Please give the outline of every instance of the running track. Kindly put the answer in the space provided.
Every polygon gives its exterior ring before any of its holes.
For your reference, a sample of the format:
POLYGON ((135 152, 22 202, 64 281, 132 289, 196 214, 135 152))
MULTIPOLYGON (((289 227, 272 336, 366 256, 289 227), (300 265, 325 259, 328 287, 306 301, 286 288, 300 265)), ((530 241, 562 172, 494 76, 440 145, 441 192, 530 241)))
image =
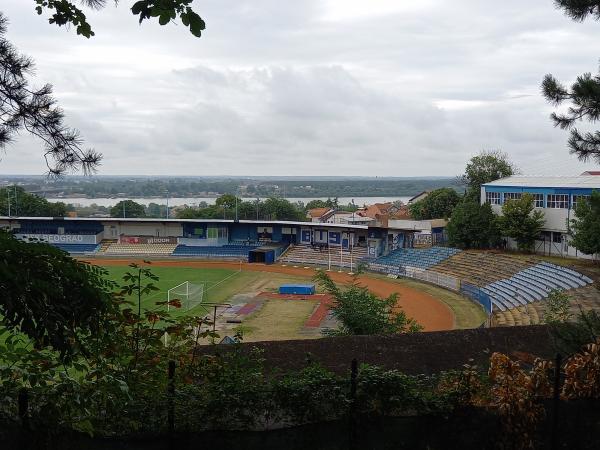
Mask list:
MULTIPOLYGON (((406 314, 414 319, 423 326, 425 331, 432 331, 449 330, 454 328, 454 316, 451 310, 447 305, 428 294, 406 286, 383 279, 371 277, 368 273, 358 277, 362 284, 367 286, 371 291, 382 297, 386 297, 393 293, 399 293, 399 300, 398 305, 402 307, 406 314)), ((220 268, 232 270, 240 270, 240 263, 232 262, 218 262, 175 260, 153 260, 151 265, 162 267, 220 268)), ((279 273, 305 277, 311 277, 316 273, 313 268, 305 268, 277 265, 252 264, 242 263, 242 271, 249 271, 279 273)), ((125 266, 133 262, 143 264, 143 259, 109 259, 99 258, 86 261, 102 266, 125 266)), ((347 284, 351 282, 351 277, 345 273, 332 272, 328 273, 334 281, 347 284)))

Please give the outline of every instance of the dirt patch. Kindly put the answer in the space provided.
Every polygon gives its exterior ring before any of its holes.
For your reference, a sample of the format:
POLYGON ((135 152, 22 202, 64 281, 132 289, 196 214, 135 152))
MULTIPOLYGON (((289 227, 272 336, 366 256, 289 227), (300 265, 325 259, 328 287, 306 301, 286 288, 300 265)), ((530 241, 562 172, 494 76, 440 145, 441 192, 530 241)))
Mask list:
MULTIPOLYGON (((450 330, 454 328, 454 314, 448 306, 431 295, 413 288, 389 281, 372 277, 368 274, 360 275, 360 281, 372 291, 378 295, 386 297, 394 293, 399 294, 399 304, 404 310, 408 316, 417 320, 428 331, 450 330)), ((245 263, 241 265, 243 271, 249 271, 284 274, 306 278, 312 277, 315 273, 315 268, 299 268, 277 265, 251 264, 245 263)), ((240 269, 240 263, 197 261, 167 260, 157 260, 151 263, 155 266, 171 267, 222 268, 234 270, 240 269)), ((143 260, 127 259, 88 259, 91 263, 103 266, 127 265, 133 262, 143 263, 143 260)), ((345 273, 329 272, 331 277, 336 283, 349 284, 352 280, 351 276, 345 273)))
POLYGON ((263 301, 262 307, 258 311, 254 312, 245 320, 240 328, 244 333, 244 342, 250 342, 296 339, 303 337, 301 332, 307 319, 315 307, 316 302, 311 300, 297 301, 299 300, 288 300, 272 299, 263 301))

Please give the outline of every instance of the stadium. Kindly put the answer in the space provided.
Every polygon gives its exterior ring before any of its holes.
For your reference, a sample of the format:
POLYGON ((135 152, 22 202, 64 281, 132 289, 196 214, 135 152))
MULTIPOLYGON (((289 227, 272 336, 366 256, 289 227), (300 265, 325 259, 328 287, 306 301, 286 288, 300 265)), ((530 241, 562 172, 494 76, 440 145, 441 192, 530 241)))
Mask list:
POLYGON ((330 298, 320 292, 310 295, 287 295, 278 291, 285 284, 300 285, 309 283, 317 270, 328 270, 336 283, 348 284, 359 266, 366 271, 360 277, 361 282, 378 295, 400 294, 398 305, 428 331, 495 326, 541 324, 545 299, 553 290, 568 291, 574 300, 572 308, 593 308, 592 279, 584 273, 534 257, 496 252, 466 251, 445 246, 444 226, 415 227, 414 221, 374 221, 365 225, 346 223, 228 220, 43 218, 1 217, 0 227, 10 230, 18 239, 47 242, 77 257, 105 267, 113 280, 118 281, 132 261, 152 261, 152 269, 160 278, 160 291, 146 301, 176 297, 185 299, 181 315, 192 310, 214 315, 218 331, 227 336, 243 330, 248 340, 274 340, 314 338, 335 325, 329 313, 330 298))

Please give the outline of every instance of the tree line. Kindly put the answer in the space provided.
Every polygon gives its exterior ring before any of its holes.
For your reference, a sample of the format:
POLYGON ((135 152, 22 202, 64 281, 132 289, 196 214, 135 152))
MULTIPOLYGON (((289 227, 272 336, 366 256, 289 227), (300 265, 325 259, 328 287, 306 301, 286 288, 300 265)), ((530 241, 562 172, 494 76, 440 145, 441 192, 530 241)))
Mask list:
POLYGON ((227 193, 247 198, 288 197, 286 198, 391 196, 411 196, 423 191, 446 187, 459 188, 450 177, 435 179, 399 179, 385 178, 381 179, 357 178, 321 180, 309 177, 302 179, 278 179, 274 178, 264 179, 234 178, 219 179, 198 177, 96 177, 64 177, 51 181, 45 180, 41 183, 39 178, 19 177, 17 181, 27 190, 40 192, 47 196, 59 194, 92 198, 117 197, 154 197, 158 198, 175 197, 213 197, 227 193))

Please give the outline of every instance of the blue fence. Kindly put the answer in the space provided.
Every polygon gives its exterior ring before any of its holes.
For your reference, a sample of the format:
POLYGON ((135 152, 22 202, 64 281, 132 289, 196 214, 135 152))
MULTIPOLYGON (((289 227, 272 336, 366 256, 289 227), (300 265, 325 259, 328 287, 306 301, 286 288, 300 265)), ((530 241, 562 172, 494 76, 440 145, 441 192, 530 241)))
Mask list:
POLYGON ((490 316, 492 312, 492 300, 490 296, 484 292, 478 287, 474 285, 462 281, 461 283, 460 292, 481 304, 490 316))

